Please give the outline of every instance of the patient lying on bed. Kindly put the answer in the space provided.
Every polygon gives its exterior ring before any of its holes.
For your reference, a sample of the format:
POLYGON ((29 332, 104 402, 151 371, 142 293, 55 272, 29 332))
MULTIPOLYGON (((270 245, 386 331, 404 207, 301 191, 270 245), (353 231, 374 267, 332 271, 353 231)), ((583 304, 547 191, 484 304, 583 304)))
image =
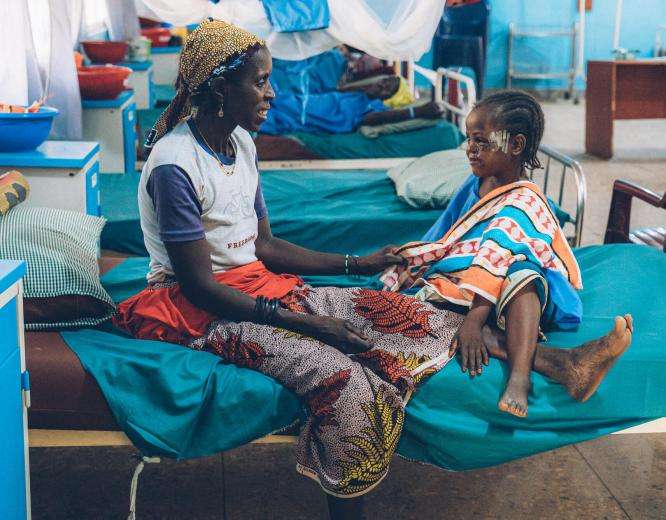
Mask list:
POLYGON ((537 152, 544 128, 543 112, 534 97, 519 91, 504 91, 483 99, 468 116, 466 148, 473 174, 460 189, 446 210, 424 237, 424 242, 407 244, 399 252, 408 259, 410 266, 390 268, 381 279, 390 290, 409 289, 422 299, 459 307, 466 316, 454 339, 450 355, 459 352, 463 371, 468 371, 472 377, 480 375, 490 355, 508 361, 511 375, 498 405, 501 410, 522 417, 527 415, 531 369, 536 370, 564 385, 573 398, 583 402, 592 395, 614 362, 630 346, 632 331, 632 316, 616 317, 614 326, 608 335, 575 349, 558 349, 536 344, 541 331, 550 328, 573 329, 581 322, 582 306, 576 290, 583 287, 578 264, 545 197, 536 185, 527 180, 526 169, 540 168, 537 152))
POLYGON ((303 69, 293 64, 284 64, 279 59, 274 66, 274 74, 271 79, 277 95, 272 101, 268 118, 261 128, 261 133, 279 135, 297 132, 314 133, 352 133, 361 125, 378 125, 414 119, 434 119, 442 116, 443 106, 433 102, 412 106, 415 101, 405 80, 395 75, 385 75, 352 82, 345 82, 346 59, 340 51, 336 49, 319 57, 303 69), (295 81, 294 76, 301 80, 295 81))

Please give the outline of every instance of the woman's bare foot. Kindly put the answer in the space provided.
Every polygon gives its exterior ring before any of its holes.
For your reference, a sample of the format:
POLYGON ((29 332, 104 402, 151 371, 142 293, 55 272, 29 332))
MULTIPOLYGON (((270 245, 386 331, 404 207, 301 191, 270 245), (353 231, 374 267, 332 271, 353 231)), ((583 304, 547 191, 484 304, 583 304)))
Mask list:
POLYGON ((570 358, 567 369, 563 375, 561 382, 572 397, 580 402, 584 402, 592 396, 605 376, 618 358, 625 352, 631 343, 633 331, 633 321, 631 315, 627 314, 623 317, 616 315, 613 329, 605 336, 597 340, 591 341, 577 348, 569 350, 570 358))
POLYGON ((531 386, 529 374, 528 375, 512 373, 510 377, 504 392, 498 403, 498 408, 502 411, 509 413, 518 417, 526 417, 528 408, 528 396, 531 386))

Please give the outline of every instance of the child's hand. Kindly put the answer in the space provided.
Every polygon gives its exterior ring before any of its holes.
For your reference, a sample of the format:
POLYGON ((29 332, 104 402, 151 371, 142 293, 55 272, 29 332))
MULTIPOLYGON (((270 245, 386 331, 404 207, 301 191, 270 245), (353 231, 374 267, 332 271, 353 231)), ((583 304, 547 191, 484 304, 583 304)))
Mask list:
POLYGON ((489 365, 489 355, 483 339, 482 331, 483 323, 479 323, 468 315, 454 337, 449 354, 450 358, 459 351, 461 358, 461 367, 463 372, 468 370, 471 377, 482 374, 482 365, 489 365))

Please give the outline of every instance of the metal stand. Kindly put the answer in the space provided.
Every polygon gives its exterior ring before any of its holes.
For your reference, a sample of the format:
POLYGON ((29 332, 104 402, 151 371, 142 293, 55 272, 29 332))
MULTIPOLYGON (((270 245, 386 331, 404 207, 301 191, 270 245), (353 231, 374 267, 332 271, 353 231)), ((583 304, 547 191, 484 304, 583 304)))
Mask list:
POLYGON ((655 41, 654 56, 657 57, 666 57, 666 43, 664 35, 666 35, 666 24, 662 25, 659 25, 656 31, 655 41))
MULTIPOLYGON (((574 97, 574 83, 576 75, 576 49, 579 32, 579 26, 578 22, 574 23, 570 28, 551 28, 519 29, 513 21, 509 25, 507 88, 512 88, 512 83, 514 79, 530 79, 534 80, 567 78, 568 84, 565 94, 565 99, 569 99, 574 97), (530 38, 565 38, 569 40, 571 46, 569 67, 566 71, 540 72, 529 72, 526 68, 522 70, 516 68, 516 64, 514 60, 514 48, 517 43, 515 40, 523 40, 530 38)), ((576 96, 573 102, 578 103, 578 97, 576 96)))

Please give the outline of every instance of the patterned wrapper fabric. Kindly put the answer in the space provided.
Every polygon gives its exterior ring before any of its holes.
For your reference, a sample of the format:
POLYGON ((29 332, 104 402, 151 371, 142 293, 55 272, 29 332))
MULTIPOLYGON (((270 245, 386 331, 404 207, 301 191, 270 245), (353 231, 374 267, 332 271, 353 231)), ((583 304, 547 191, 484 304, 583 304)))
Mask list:
POLYGON ((14 170, 0 175, 0 216, 5 215, 12 208, 27 199, 30 189, 29 184, 23 175, 19 172, 14 170))
POLYGON ((173 329, 172 337, 185 346, 217 355, 226 362, 258 371, 275 379, 297 394, 309 414, 299 436, 297 452, 297 471, 317 481, 327 493, 342 497, 360 496, 375 487, 386 475, 403 428, 406 404, 419 383, 442 368, 449 360, 449 349, 453 336, 462 322, 463 316, 397 293, 357 288, 314 287, 299 285, 281 293, 281 305, 292 312, 345 319, 362 330, 374 344, 372 350, 351 356, 314 338, 270 325, 220 320, 180 301, 176 281, 172 280, 149 286, 133 304, 135 316, 140 316, 134 335, 141 339, 159 339, 166 322, 173 329), (175 314, 180 314, 179 324, 170 322, 175 314))
POLYGON ((409 265, 389 268, 380 278, 386 290, 395 291, 416 286, 423 287, 416 297, 420 299, 441 302, 445 301, 458 305, 469 306, 476 293, 493 303, 497 303, 506 285, 509 268, 514 262, 528 262, 543 269, 558 271, 576 289, 582 289, 580 269, 555 216, 549 206, 545 197, 536 185, 528 181, 520 181, 495 189, 485 196, 454 224, 443 238, 434 243, 409 243, 398 251, 407 259, 409 265))

